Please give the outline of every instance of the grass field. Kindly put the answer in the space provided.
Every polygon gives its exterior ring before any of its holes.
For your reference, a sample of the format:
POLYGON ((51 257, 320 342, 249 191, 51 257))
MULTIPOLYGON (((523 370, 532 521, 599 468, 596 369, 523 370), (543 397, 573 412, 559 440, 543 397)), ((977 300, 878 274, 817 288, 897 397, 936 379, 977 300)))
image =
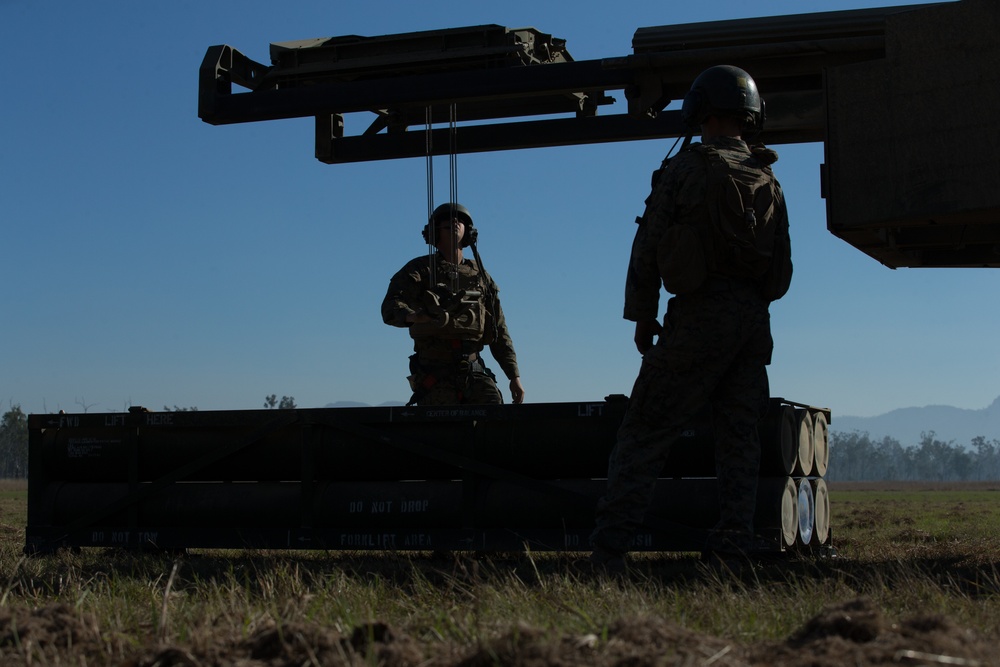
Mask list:
POLYGON ((22 555, 27 506, 25 482, 5 481, 0 486, 0 665, 262 666, 383 664, 391 667, 509 665, 581 665, 635 667, 643 665, 1000 665, 1000 484, 833 484, 830 488, 834 559, 797 556, 761 563, 735 577, 708 571, 690 554, 639 554, 623 579, 595 576, 584 566, 585 554, 430 554, 200 551, 176 557, 93 549, 27 558, 22 555))

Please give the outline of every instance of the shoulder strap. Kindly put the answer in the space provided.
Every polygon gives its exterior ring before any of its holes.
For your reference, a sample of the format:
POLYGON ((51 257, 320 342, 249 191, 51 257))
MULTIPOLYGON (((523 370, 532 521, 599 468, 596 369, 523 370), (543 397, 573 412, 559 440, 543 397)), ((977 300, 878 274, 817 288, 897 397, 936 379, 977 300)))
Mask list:
POLYGON ((478 271, 482 274, 483 278, 482 282, 486 300, 491 317, 490 318, 492 326, 493 340, 497 339, 499 335, 497 317, 497 297, 495 283, 485 269, 482 262, 478 249, 477 244, 473 243, 470 247, 473 253, 478 271))

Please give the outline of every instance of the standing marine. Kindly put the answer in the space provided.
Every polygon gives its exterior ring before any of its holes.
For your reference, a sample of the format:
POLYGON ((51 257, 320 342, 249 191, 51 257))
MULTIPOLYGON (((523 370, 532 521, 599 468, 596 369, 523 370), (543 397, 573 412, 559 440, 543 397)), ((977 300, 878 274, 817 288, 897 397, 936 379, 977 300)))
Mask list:
POLYGON ((710 408, 713 427, 720 521, 709 531, 701 556, 709 562, 737 568, 755 544, 753 523, 761 449, 756 426, 769 404, 768 366, 773 349, 768 305, 788 291, 792 271, 787 211, 782 191, 770 168, 778 154, 760 145, 749 146, 743 137, 755 137, 765 123, 765 105, 750 74, 735 66, 715 66, 699 74, 683 100, 682 115, 690 130, 680 151, 654 173, 652 189, 636 231, 626 280, 624 318, 635 322, 634 342, 643 359, 609 462, 607 488, 597 506, 591 563, 610 572, 624 570, 625 556, 650 507, 655 486, 673 442, 701 409, 710 408), (662 324, 658 320, 660 285, 671 293, 662 324), (700 128, 702 142, 689 142, 694 128, 700 128))
POLYGON ((486 368, 481 352, 487 347, 508 379, 512 403, 523 403, 524 394, 513 344, 500 303, 497 284, 483 268, 476 244, 478 233, 469 210, 460 204, 448 203, 435 208, 422 232, 431 252, 407 263, 392 277, 382 305, 382 317, 386 324, 408 329, 414 345, 408 379, 413 393, 408 405, 500 404, 503 400, 492 371, 486 368), (463 257, 463 248, 472 249, 474 260, 463 257))

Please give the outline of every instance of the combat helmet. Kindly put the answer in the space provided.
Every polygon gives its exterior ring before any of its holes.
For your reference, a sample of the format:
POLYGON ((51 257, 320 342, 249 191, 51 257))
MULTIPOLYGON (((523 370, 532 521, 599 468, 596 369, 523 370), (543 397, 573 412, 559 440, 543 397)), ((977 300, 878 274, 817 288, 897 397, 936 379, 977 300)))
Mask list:
POLYGON ((722 113, 728 115, 738 115, 746 114, 747 120, 744 131, 746 135, 755 135, 762 130, 765 119, 765 105, 759 94, 755 81, 745 70, 729 65, 717 65, 704 70, 693 82, 683 101, 681 112, 682 120, 688 127, 694 128, 700 126, 707 118, 715 113, 722 113))
POLYGON ((442 220, 449 220, 453 218, 459 218, 465 225, 465 232, 461 244, 461 248, 476 244, 478 232, 474 225, 472 217, 468 208, 458 203, 444 203, 434 209, 427 224, 423 227, 422 234, 424 241, 432 245, 431 234, 431 226, 442 220))

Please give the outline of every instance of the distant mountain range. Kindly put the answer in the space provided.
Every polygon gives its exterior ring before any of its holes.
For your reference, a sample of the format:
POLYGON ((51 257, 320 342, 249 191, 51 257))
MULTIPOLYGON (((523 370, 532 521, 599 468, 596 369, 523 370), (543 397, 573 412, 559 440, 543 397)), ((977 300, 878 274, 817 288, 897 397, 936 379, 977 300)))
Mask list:
POLYGON ((1000 396, 990 406, 977 410, 956 408, 951 406, 937 405, 896 409, 882 415, 870 417, 859 417, 831 415, 830 432, 855 432, 868 433, 873 440, 881 440, 887 436, 896 440, 905 447, 919 445, 922 433, 934 431, 937 440, 947 443, 953 441, 958 445, 969 445, 974 437, 983 436, 987 441, 1000 440, 1000 396))

